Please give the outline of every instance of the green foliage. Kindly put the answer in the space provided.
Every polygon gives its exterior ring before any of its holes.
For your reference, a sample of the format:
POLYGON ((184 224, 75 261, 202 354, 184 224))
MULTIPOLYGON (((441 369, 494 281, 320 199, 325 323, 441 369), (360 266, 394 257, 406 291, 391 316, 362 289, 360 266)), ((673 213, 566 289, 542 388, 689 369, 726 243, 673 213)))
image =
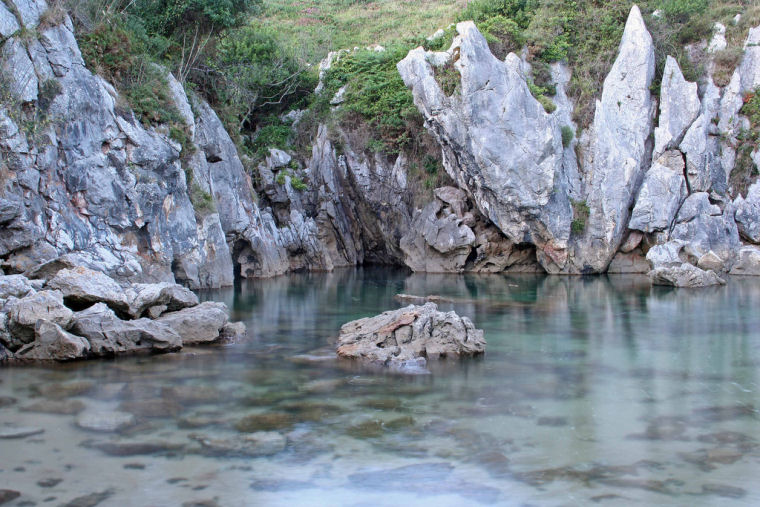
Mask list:
POLYGON ((574 137, 574 132, 572 127, 566 125, 561 127, 561 133, 563 149, 569 147, 574 137))
POLYGON ((495 15, 477 24, 478 28, 482 33, 486 39, 493 54, 500 59, 504 59, 509 52, 519 51, 525 43, 522 29, 515 20, 506 17, 502 15, 495 15))
POLYGON ((291 179, 291 185, 294 190, 299 191, 305 191, 307 188, 307 186, 303 180, 298 176, 293 176, 291 179))
POLYGON ((243 22, 251 11, 258 7, 260 0, 136 0, 132 7, 132 12, 138 17, 144 21, 146 29, 150 32, 169 36, 179 32, 191 31, 198 29, 202 34, 230 28, 243 22))
POLYGON ((453 60, 444 65, 439 67, 433 67, 434 72, 434 76, 437 82, 446 96, 450 96, 461 90, 461 78, 460 74, 453 65, 453 60))
POLYGON ((281 185, 285 185, 288 178, 290 179, 290 184, 293 189, 297 191, 304 191, 308 188, 306 184, 300 176, 296 175, 290 169, 280 170, 275 180, 277 184, 281 185))
POLYGON ((252 143, 252 152, 257 156, 262 157, 266 156, 270 148, 276 148, 284 150, 290 147, 290 139, 293 133, 291 126, 280 122, 278 118, 268 118, 271 123, 260 128, 257 133, 252 143))
POLYGON ((573 219, 571 223, 571 230, 573 234, 580 234, 585 230, 588 218, 590 213, 590 209, 586 201, 579 201, 571 200, 571 202, 573 213, 573 219))
POLYGON ((213 198, 209 193, 204 191, 197 183, 193 182, 191 185, 190 198, 197 216, 201 217, 206 216, 216 211, 215 203, 213 198))
POLYGON ((290 108, 312 90, 315 85, 312 74, 305 72, 305 67, 281 41, 274 30, 260 25, 250 25, 228 31, 221 35, 216 45, 216 50, 207 60, 209 72, 196 76, 204 94, 210 97, 229 129, 234 133, 243 130, 250 130, 268 115, 290 108))
POLYGON ((373 132, 373 137, 384 144, 384 152, 395 153, 411 143, 413 138, 420 129, 422 122, 421 116, 414 105, 411 93, 404 84, 396 68, 396 63, 405 57, 410 48, 408 45, 395 45, 381 52, 370 50, 360 50, 341 56, 327 73, 323 95, 323 100, 329 100, 340 87, 347 85, 344 102, 341 107, 344 113, 354 113, 369 124, 373 132))
POLYGON ((543 107, 546 112, 551 114, 555 111, 557 107, 552 100, 547 97, 548 89, 537 85, 531 80, 528 80, 527 82, 529 89, 531 93, 538 101, 543 107))
POLYGON ((703 14, 709 5, 709 0, 662 0, 660 8, 665 16, 671 21, 682 22, 688 21, 693 16, 703 14))
POLYGON ((439 168, 439 161, 433 156, 428 154, 424 157, 422 162, 424 170, 428 175, 437 175, 439 168))
POLYGON ((145 126, 163 124, 168 124, 175 128, 178 124, 184 126, 184 121, 173 102, 172 96, 169 90, 166 76, 161 68, 151 63, 144 63, 132 68, 127 81, 122 83, 122 88, 132 109, 145 126))

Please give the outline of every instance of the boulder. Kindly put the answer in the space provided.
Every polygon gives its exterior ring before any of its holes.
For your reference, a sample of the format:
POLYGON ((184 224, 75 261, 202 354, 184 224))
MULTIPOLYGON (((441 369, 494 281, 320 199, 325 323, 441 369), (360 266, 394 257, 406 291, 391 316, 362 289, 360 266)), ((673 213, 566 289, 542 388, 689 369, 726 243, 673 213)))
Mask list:
POLYGON ((167 311, 171 312, 198 305, 199 301, 197 296, 193 292, 188 289, 176 284, 163 282, 158 284, 134 284, 127 292, 127 298, 130 309, 129 313, 132 317, 137 318, 141 317, 150 307, 165 306, 162 312, 167 311))
POLYGON ((17 351, 16 358, 21 359, 67 361, 86 357, 90 349, 90 344, 86 339, 64 331, 59 325, 48 321, 40 320, 35 324, 35 340, 17 351))
POLYGON ((663 285, 693 288, 723 284, 726 282, 718 276, 713 269, 709 269, 708 266, 714 266, 716 262, 722 267, 722 261, 712 252, 707 252, 699 258, 695 256, 689 243, 679 240, 674 240, 660 245, 656 245, 648 251, 646 258, 652 268, 648 275, 654 285, 663 285))
POLYGON ((428 303, 422 306, 411 305, 397 310, 389 311, 375 317, 365 318, 350 322, 342 326, 337 343, 337 353, 339 357, 355 359, 388 366, 421 358, 433 359, 480 355, 484 353, 486 343, 483 337, 483 331, 476 329, 468 317, 460 317, 454 312, 439 312, 435 303, 428 303))
POLYGON ((175 331, 181 338, 184 345, 211 343, 219 340, 221 331, 227 322, 227 308, 224 303, 205 302, 196 306, 178 311, 163 314, 156 322, 167 326, 175 331))
POLYGON ((129 313, 130 307, 124 288, 111 278, 101 272, 82 267, 62 269, 47 283, 47 287, 58 290, 62 293, 65 301, 69 304, 77 306, 85 306, 95 303, 104 303, 115 310, 124 313, 129 313))
POLYGON ((47 281, 51 280, 56 276, 58 272, 64 269, 72 269, 78 266, 77 260, 75 256, 70 254, 67 254, 45 262, 44 262, 33 267, 23 274, 28 278, 41 279, 47 281))
POLYGON ((519 248, 475 209, 471 205, 465 192, 458 188, 449 186, 434 189, 435 199, 416 214, 409 230, 400 240, 400 246, 404 254, 404 263, 415 272, 498 272, 529 267, 536 270, 535 251, 531 248, 519 248))
POLYGON ((755 182, 749 188, 746 197, 738 196, 734 202, 735 209, 736 209, 734 217, 739 232, 742 237, 748 241, 754 243, 760 243, 760 182, 755 182))
POLYGON ((6 344, 13 352, 23 344, 29 343, 35 339, 35 327, 38 321, 47 321, 60 326, 65 329, 70 325, 74 313, 64 305, 62 292, 58 291, 44 290, 14 301, 8 304, 8 328, 13 340, 11 344, 6 344))
POLYGON ((686 288, 694 288, 725 284, 725 281, 718 276, 715 272, 711 270, 705 271, 691 264, 683 263, 681 265, 673 267, 663 267, 652 270, 648 275, 654 285, 663 285, 686 288))
POLYGON ((144 351, 157 352, 169 352, 179 350, 182 345, 182 339, 172 328, 165 323, 144 318, 127 321, 120 320, 110 308, 103 303, 98 303, 87 309, 74 314, 71 329, 73 333, 87 338, 91 346, 91 355, 96 356, 112 356, 116 354, 144 351))
POLYGON ((246 337, 246 333, 247 333, 245 324, 241 322, 229 322, 225 324, 220 332, 219 342, 229 344, 242 342, 246 337))

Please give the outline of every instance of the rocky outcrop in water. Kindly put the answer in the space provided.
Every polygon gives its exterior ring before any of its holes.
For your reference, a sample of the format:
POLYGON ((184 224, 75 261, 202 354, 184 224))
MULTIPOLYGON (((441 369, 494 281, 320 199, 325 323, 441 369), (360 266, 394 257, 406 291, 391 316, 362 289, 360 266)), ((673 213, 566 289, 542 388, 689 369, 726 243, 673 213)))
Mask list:
POLYGON ((197 296, 185 287, 170 283, 121 285, 101 273, 80 267, 73 269, 61 269, 48 280, 30 280, 21 275, 0 276, 0 354, 2 360, 29 361, 63 361, 142 352, 156 353, 177 351, 185 345, 219 342, 228 335, 240 335, 239 324, 229 324, 225 304, 207 302, 199 304, 197 296))
POLYGON ((428 360, 479 355, 484 353, 486 343, 483 337, 483 331, 475 328, 470 319, 458 316, 455 312, 439 312, 436 303, 428 303, 422 306, 411 305, 394 311, 389 311, 375 317, 361 319, 342 325, 337 344, 338 357, 361 360, 370 363, 402 368, 405 363, 416 363, 419 359, 428 360))

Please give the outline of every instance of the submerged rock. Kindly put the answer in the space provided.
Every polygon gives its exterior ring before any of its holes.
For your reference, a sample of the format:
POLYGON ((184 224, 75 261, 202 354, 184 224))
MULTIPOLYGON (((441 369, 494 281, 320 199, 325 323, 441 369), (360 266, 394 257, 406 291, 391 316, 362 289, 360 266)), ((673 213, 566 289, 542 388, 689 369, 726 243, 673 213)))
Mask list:
POLYGON ((226 439, 218 438, 214 438, 202 435, 190 435, 190 438, 198 442, 201 446, 200 453, 206 455, 224 457, 253 457, 274 455, 284 450, 287 442, 285 437, 280 433, 269 431, 261 431, 226 439))
POLYGON ((28 427, 20 427, 8 426, 4 427, 0 426, 0 439, 14 439, 25 438, 31 436, 37 435, 42 433, 46 430, 40 428, 28 427))
POLYGON ((422 358, 432 359, 479 355, 484 353, 486 343, 483 337, 483 331, 476 328, 468 318, 459 316, 453 312, 438 312, 436 303, 428 303, 423 306, 409 306, 373 317, 356 320, 342 326, 337 344, 337 353, 339 357, 361 360, 388 366, 422 358))
POLYGON ((76 420, 76 425, 82 429, 100 432, 117 432, 135 424, 136 422, 134 415, 125 412, 113 411, 88 411, 80 414, 76 420))

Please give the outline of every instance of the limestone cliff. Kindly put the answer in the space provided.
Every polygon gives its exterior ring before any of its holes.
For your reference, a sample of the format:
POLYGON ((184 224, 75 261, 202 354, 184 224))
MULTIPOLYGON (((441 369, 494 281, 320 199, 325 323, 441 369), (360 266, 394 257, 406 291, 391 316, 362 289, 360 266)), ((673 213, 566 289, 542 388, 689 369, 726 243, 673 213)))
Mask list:
MULTIPOLYGON (((650 271, 656 283, 690 284, 713 283, 725 274, 760 274, 760 184, 736 178, 747 120, 741 112, 744 101, 760 83, 760 27, 750 31, 740 63, 727 87, 717 87, 708 71, 699 84, 686 81, 675 59, 667 57, 659 97, 652 94, 655 64, 654 45, 638 7, 631 9, 614 64, 605 79, 592 124, 579 139, 565 140, 565 130, 575 130, 571 115, 574 106, 564 90, 572 69, 559 62, 552 67, 556 110, 551 112, 531 93, 531 66, 513 52, 500 61, 472 22, 460 23, 450 49, 438 53, 414 48, 397 67, 440 150, 445 169, 453 185, 426 192, 414 185, 407 155, 370 152, 347 128, 322 123, 314 133, 309 156, 272 149, 258 167, 245 169, 231 138, 212 108, 166 73, 173 100, 189 130, 184 147, 171 138, 168 126, 143 126, 114 87, 85 66, 70 19, 40 24, 46 0, 12 0, 0 10, 0 155, 0 260, 4 273, 28 273, 49 261, 101 270, 121 282, 180 282, 194 289, 230 285, 236 277, 265 277, 297 270, 326 270, 365 263, 405 265, 416 271, 462 272, 543 271, 567 274, 650 271), (454 72, 459 85, 448 95, 437 79, 441 71, 454 72)), ((324 72, 342 54, 332 54, 321 67, 324 72)), ((343 98, 335 96, 332 109, 340 110, 343 98)))

